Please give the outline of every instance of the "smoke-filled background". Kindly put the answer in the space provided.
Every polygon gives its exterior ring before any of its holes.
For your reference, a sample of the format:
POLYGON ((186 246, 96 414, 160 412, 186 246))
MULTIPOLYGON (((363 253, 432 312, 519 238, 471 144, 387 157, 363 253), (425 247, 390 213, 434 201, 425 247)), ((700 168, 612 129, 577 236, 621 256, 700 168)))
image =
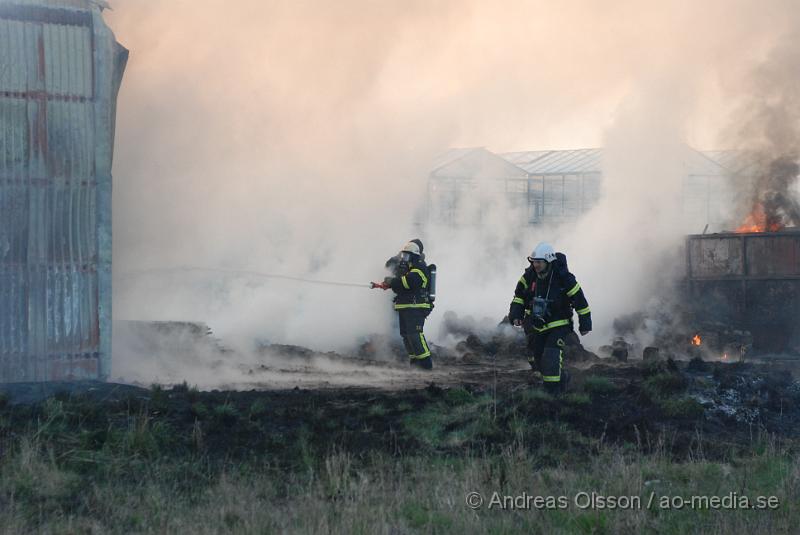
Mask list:
POLYGON ((365 283, 384 277, 383 263, 411 237, 423 238, 428 258, 439 266, 439 298, 426 329, 434 343, 444 310, 498 322, 506 312, 527 255, 539 240, 548 240, 565 253, 592 306, 595 331, 583 340, 591 347, 608 342, 614 317, 643 307, 656 285, 682 267, 683 256, 675 253, 687 231, 680 204, 686 144, 699 149, 746 149, 796 160, 798 147, 800 54, 797 2, 742 0, 667 2, 409 1, 117 0, 105 15, 118 40, 132 51, 119 98, 114 167, 114 313, 116 319, 205 321, 225 341, 245 349, 258 342, 297 344, 323 350, 348 349, 370 333, 387 333, 393 326, 388 294, 363 288, 336 287, 196 272, 163 272, 158 269, 185 266, 239 269, 325 280, 365 283), (420 224, 432 160, 447 148, 472 146, 505 151, 597 147, 605 148, 603 196, 599 204, 576 224, 553 229, 515 226, 513 213, 500 206, 478 224, 450 230, 420 224))

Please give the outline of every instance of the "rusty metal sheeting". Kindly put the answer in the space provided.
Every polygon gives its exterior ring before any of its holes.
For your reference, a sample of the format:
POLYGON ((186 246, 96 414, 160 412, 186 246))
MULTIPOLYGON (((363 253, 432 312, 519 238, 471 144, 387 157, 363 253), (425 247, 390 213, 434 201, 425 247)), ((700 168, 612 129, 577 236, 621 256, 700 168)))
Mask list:
POLYGON ((98 4, 88 0, 0 0, 0 382, 107 378, 109 373, 111 342, 111 163, 114 129, 115 102, 127 55, 103 21, 98 4))
POLYGON ((717 278, 732 279, 750 279, 787 277, 791 279, 800 279, 800 231, 789 230, 781 232, 743 233, 732 233, 689 236, 687 240, 687 275, 693 279, 717 278))
POLYGON ((699 318, 732 324, 752 332, 756 349, 768 351, 782 351, 794 349, 800 342, 800 272, 800 230, 787 230, 782 232, 744 233, 732 233, 688 236, 686 244, 686 276, 689 299, 698 311, 699 318))

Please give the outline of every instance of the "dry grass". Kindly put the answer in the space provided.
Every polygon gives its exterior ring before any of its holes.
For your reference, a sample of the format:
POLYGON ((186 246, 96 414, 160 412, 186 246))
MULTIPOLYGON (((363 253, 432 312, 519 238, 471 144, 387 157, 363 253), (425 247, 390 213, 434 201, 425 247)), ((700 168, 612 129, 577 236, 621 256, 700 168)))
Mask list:
POLYGON ((522 436, 494 455, 465 452, 462 457, 418 456, 393 457, 381 454, 357 459, 345 451, 334 451, 312 467, 293 472, 275 470, 267 463, 232 464, 219 473, 197 461, 192 469, 204 472, 201 477, 189 477, 171 461, 155 457, 134 469, 127 456, 150 452, 146 420, 136 420, 122 443, 129 447, 118 457, 107 457, 109 477, 86 476, 64 467, 35 436, 23 436, 7 450, 0 465, 0 533, 346 533, 350 534, 451 533, 682 533, 793 533, 800 520, 800 462, 768 442, 752 456, 725 463, 701 459, 675 464, 665 455, 642 453, 599 445, 595 456, 545 469, 522 436), (645 506, 651 491, 657 496, 726 495, 731 492, 749 496, 778 496, 780 503, 778 510, 660 510, 657 505, 649 510, 645 506), (566 496, 568 507, 554 510, 488 508, 493 493, 501 495, 566 496), (641 510, 579 509, 572 500, 580 491, 608 496, 642 496, 641 510), (474 511, 464 503, 468 492, 481 492, 487 503, 474 511))
POLYGON ((267 395, 154 390, 149 398, 100 403, 85 399, 50 399, 37 406, 0 407, 0 533, 303 533, 391 534, 418 533, 545 533, 549 534, 686 533, 794 533, 800 522, 800 465, 796 440, 766 433, 742 436, 738 427, 727 428, 728 435, 703 436, 694 405, 686 402, 682 393, 665 396, 661 376, 668 373, 656 369, 651 384, 659 404, 650 406, 650 414, 669 412, 684 416, 678 426, 660 428, 662 420, 646 417, 625 424, 612 413, 641 403, 606 381, 596 379, 588 388, 556 399, 535 389, 512 389, 502 398, 464 389, 436 390, 379 397, 370 392, 345 399, 296 393, 267 395), (773 510, 662 508, 662 497, 725 496, 735 492, 739 496, 776 496, 781 506, 773 510), (639 508, 579 508, 574 499, 581 493, 641 500, 639 508), (495 507, 493 496, 542 498, 544 508, 495 507), (484 496, 484 506, 472 510, 464 500, 471 491, 484 496))

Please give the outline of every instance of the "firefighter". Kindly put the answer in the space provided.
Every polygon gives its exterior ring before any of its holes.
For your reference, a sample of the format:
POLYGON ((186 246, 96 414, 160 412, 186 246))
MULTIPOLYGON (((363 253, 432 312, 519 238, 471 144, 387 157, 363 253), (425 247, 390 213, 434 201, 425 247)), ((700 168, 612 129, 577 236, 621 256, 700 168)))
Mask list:
POLYGON ((550 244, 542 242, 538 244, 528 259, 530 264, 518 281, 510 307, 509 320, 514 326, 522 326, 527 338, 528 360, 533 370, 540 372, 546 389, 553 394, 563 392, 569 379, 567 371, 563 369, 563 351, 568 335, 573 334, 573 310, 578 313, 579 331, 582 337, 592 330, 591 312, 582 288, 568 268, 565 255, 556 252, 550 244))
POLYGON ((394 307, 398 313, 400 333, 412 366, 418 366, 424 369, 432 369, 431 353, 423 331, 425 320, 432 310, 430 295, 432 281, 431 272, 424 260, 423 246, 419 238, 408 242, 398 254, 393 276, 386 277, 380 287, 384 289, 391 289, 395 292, 394 307))

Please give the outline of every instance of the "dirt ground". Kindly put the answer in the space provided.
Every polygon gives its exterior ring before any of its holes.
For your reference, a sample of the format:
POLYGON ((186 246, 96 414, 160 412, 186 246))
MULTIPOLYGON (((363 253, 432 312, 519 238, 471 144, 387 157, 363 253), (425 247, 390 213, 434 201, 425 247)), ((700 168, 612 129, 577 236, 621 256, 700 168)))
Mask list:
MULTIPOLYGON (((143 415, 157 427, 169 428, 176 453, 200 448, 214 457, 234 458, 268 454, 279 464, 298 464, 299 447, 324 450, 334 444, 353 452, 383 451, 394 453, 430 449, 446 453, 467 447, 492 448, 509 444, 520 425, 546 440, 553 429, 569 428, 564 448, 582 450, 592 441, 637 445, 644 450, 661 448, 680 458, 702 449, 705 454, 725 456, 740 448, 744 451, 759 436, 791 441, 800 437, 800 383, 794 379, 796 361, 738 363, 670 360, 617 362, 607 358, 573 364, 569 393, 558 397, 547 396, 525 360, 482 355, 471 363, 443 357, 433 372, 411 371, 405 363, 352 358, 345 371, 339 370, 320 382, 320 355, 302 353, 285 373, 270 365, 248 371, 253 381, 207 392, 187 386, 149 387, 93 382, 36 384, 22 383, 0 385, 0 408, 11 432, 47 418, 55 402, 63 404, 64 417, 97 435, 101 443, 110 429, 143 415)), ((329 361, 345 359, 328 355, 329 361)))
POLYGON ((800 382, 795 379, 800 362, 797 358, 750 358, 745 362, 707 358, 710 354, 665 348, 647 361, 633 351, 627 360, 600 357, 573 343, 566 349, 565 364, 572 375, 567 394, 554 397, 544 393, 541 381, 526 362, 524 338, 516 331, 456 332, 459 341, 450 347, 433 347, 435 362, 432 372, 411 368, 401 348, 392 340, 372 336, 350 354, 324 353, 297 346, 265 345, 246 357, 223 347, 202 325, 157 325, 155 329, 164 339, 153 339, 153 327, 147 326, 136 356, 142 368, 151 367, 160 351, 168 346, 175 374, 156 385, 140 381, 117 382, 23 383, 0 385, 0 413, 7 433, 14 434, 57 417, 66 434, 80 428, 81 441, 90 440, 89 448, 100 448, 116 431, 143 425, 162 434, 167 451, 204 453, 218 459, 266 455, 278 464, 297 465, 310 450, 322 454, 334 446, 354 453, 434 451, 445 454, 470 448, 499 449, 524 435, 537 449, 556 442, 564 450, 581 455, 598 443, 630 444, 642 450, 661 450, 680 458, 699 453, 724 457, 764 440, 794 441, 800 437, 800 382), (194 371, 199 378, 213 380, 208 387, 180 374, 194 371))

